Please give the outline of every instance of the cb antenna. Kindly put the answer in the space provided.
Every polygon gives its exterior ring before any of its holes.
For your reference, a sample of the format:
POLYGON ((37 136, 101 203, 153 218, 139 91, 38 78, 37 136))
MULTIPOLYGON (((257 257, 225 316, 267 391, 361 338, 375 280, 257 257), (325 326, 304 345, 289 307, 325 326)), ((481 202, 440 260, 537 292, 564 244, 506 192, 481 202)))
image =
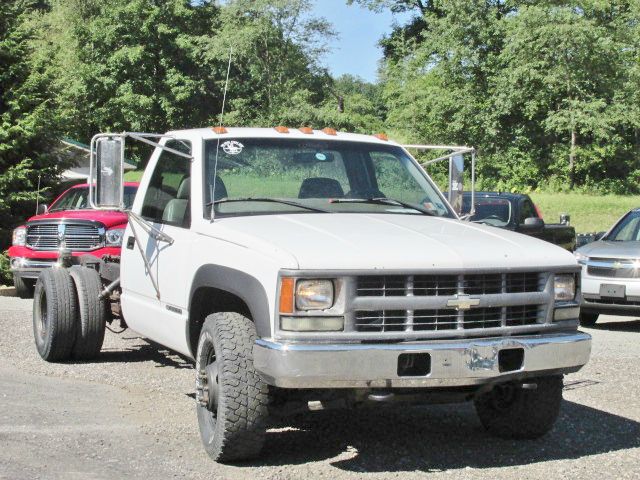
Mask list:
MULTIPOLYGON (((215 194, 217 174, 218 160, 220 141, 220 132, 218 134, 214 164, 213 184, 211 188, 211 200, 210 222, 213 222, 214 218, 215 200, 215 194)), ((223 118, 225 109, 227 92, 231 67, 233 48, 231 45, 229 52, 229 57, 223 96, 222 107, 219 120, 219 132, 223 125, 223 118)))

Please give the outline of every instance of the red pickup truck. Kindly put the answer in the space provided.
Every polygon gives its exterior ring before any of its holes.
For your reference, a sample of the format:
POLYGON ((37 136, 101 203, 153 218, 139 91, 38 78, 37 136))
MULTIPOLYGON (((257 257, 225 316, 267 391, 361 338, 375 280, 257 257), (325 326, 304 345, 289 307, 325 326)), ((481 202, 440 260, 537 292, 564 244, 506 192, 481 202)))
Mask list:
MULTIPOLYGON (((68 249, 74 257, 89 254, 100 258, 105 255, 119 255, 127 219, 126 214, 118 211, 97 211, 90 208, 88 200, 89 190, 88 184, 81 184, 70 188, 63 193, 41 214, 29 218, 25 225, 17 227, 13 232, 13 240, 8 252, 15 285, 18 295, 22 298, 32 298, 35 282, 43 269, 53 266, 58 261, 60 249, 68 249)), ((139 183, 125 183, 124 198, 126 207, 131 208, 139 183)))

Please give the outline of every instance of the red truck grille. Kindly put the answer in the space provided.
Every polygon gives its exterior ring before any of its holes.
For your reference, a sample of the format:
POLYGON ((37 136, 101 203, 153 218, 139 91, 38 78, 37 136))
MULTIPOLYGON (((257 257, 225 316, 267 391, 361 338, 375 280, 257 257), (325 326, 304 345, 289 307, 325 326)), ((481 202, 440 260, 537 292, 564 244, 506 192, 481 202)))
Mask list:
POLYGON ((65 222, 49 223, 39 222, 27 226, 27 235, 26 242, 27 246, 35 250, 49 251, 61 249, 63 241, 65 247, 73 251, 89 251, 103 246, 104 242, 104 229, 101 225, 90 222, 65 222))

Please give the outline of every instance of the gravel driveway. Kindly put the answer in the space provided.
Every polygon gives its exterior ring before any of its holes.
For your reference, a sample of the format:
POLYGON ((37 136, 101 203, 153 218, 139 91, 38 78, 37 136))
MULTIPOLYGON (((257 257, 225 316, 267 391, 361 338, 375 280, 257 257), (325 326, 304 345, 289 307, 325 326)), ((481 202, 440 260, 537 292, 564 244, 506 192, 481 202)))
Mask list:
POLYGON ((31 301, 0 297, 0 479, 21 479, 208 478, 252 479, 343 478, 513 478, 640 478, 640 320, 609 316, 589 331, 595 339, 592 360, 582 371, 565 377, 565 400, 557 427, 542 440, 518 442, 495 439, 484 433, 470 404, 411 408, 392 407, 352 412, 321 412, 269 431, 265 452, 259 461, 241 466, 226 466, 211 462, 200 446, 193 396, 193 370, 190 362, 129 332, 119 335, 108 332, 99 361, 71 364, 48 364, 41 360, 34 347, 31 326, 31 301))

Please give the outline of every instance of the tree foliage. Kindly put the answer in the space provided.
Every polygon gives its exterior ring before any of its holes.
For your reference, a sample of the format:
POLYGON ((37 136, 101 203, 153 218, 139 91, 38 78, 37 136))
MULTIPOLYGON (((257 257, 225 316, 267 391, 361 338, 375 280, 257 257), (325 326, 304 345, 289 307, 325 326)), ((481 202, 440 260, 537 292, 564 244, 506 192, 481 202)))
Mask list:
POLYGON ((638 127, 639 12, 636 3, 591 1, 575 2, 524 2, 444 0, 422 14, 423 29, 416 36, 411 22, 408 26, 410 42, 396 34, 393 53, 388 55, 382 71, 385 101, 389 110, 388 122, 400 135, 413 140, 471 143, 481 149, 480 175, 486 188, 544 188, 569 189, 575 186, 618 193, 638 191, 640 153, 638 127))
POLYGON ((31 43, 34 33, 27 21, 30 16, 46 10, 46 3, 34 0, 21 0, 0 3, 0 245, 7 244, 11 227, 24 218, 28 213, 36 196, 36 189, 39 175, 44 181, 53 179, 61 167, 50 146, 56 141, 57 121, 48 96, 48 88, 51 81, 46 72, 34 67, 29 60, 33 50, 31 43))

